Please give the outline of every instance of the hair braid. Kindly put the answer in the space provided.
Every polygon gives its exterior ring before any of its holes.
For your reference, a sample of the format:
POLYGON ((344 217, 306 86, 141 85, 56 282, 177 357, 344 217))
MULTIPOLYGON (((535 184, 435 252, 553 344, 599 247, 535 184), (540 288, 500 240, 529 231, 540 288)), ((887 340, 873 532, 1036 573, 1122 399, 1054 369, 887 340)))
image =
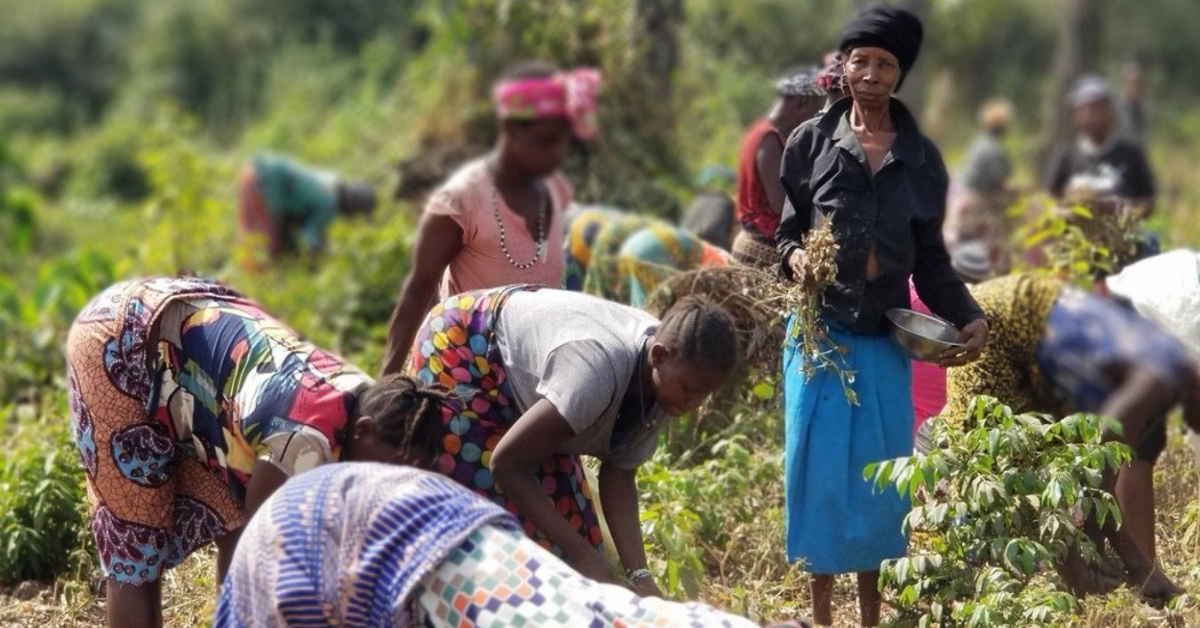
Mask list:
POLYGON ((362 414, 372 416, 377 422, 380 439, 389 445, 407 449, 418 448, 433 453, 441 437, 443 410, 454 397, 449 389, 440 385, 426 385, 418 380, 404 375, 393 374, 381 378, 362 395, 360 406, 362 414))
POLYGON ((703 368, 719 372, 733 371, 740 363, 740 345, 734 320, 725 308, 707 299, 692 294, 677 301, 664 315, 656 336, 670 351, 703 368))

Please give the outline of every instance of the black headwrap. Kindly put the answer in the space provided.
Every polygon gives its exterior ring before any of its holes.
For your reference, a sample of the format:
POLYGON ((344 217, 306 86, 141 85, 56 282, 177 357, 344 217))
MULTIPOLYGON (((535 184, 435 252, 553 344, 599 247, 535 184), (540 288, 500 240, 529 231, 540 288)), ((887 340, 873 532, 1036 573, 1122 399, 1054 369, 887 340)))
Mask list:
POLYGON ((917 59, 923 36, 923 27, 919 19, 910 12, 894 7, 883 5, 878 5, 866 9, 850 22, 843 33, 839 49, 845 54, 858 47, 876 47, 884 49, 896 56, 901 69, 901 75, 896 87, 898 92, 905 77, 917 59))

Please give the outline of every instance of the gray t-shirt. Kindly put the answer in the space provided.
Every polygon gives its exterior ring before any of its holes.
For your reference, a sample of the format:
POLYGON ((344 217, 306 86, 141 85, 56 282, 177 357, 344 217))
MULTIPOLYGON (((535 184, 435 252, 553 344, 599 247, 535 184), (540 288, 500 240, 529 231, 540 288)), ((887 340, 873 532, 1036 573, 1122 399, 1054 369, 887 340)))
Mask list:
POLYGON ((623 468, 635 468, 651 456, 657 444, 657 435, 664 415, 657 406, 649 410, 650 427, 639 425, 613 446, 611 439, 622 401, 633 377, 640 348, 658 326, 658 320, 641 310, 575 292, 544 289, 534 292, 518 292, 511 295, 500 311, 494 330, 495 336, 518 409, 523 413, 542 399, 547 399, 572 427, 577 435, 562 446, 561 452, 594 456, 623 468))

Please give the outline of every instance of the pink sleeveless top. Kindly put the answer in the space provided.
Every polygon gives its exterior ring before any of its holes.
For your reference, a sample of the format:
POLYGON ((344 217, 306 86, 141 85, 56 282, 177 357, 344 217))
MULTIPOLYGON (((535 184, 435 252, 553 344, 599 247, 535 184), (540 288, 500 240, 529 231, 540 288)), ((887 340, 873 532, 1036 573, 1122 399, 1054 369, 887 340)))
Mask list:
POLYGON ((499 203, 507 250, 519 265, 537 258, 536 234, 528 231, 524 220, 510 209, 499 194, 494 194, 494 181, 485 161, 478 159, 463 165, 433 193, 424 210, 429 213, 452 217, 463 231, 462 249, 449 265, 441 289, 441 297, 468 291, 522 283, 536 284, 556 288, 561 287, 563 280, 563 216, 572 199, 572 191, 562 174, 557 172, 544 179, 551 203, 544 228, 545 256, 524 271, 511 264, 500 245, 500 227, 496 220, 494 203, 499 203))

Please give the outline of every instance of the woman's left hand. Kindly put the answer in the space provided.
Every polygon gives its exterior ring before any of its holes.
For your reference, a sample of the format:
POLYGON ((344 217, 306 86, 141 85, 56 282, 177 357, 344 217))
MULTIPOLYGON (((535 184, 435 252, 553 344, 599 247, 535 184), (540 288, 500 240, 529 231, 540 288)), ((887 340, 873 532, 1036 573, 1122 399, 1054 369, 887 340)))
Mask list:
POLYGON ((964 326, 960 332, 957 341, 963 345, 962 347, 952 347, 943 351, 938 361, 939 366, 944 368, 964 365, 977 359, 980 355, 985 344, 989 330, 985 319, 976 319, 964 326))

